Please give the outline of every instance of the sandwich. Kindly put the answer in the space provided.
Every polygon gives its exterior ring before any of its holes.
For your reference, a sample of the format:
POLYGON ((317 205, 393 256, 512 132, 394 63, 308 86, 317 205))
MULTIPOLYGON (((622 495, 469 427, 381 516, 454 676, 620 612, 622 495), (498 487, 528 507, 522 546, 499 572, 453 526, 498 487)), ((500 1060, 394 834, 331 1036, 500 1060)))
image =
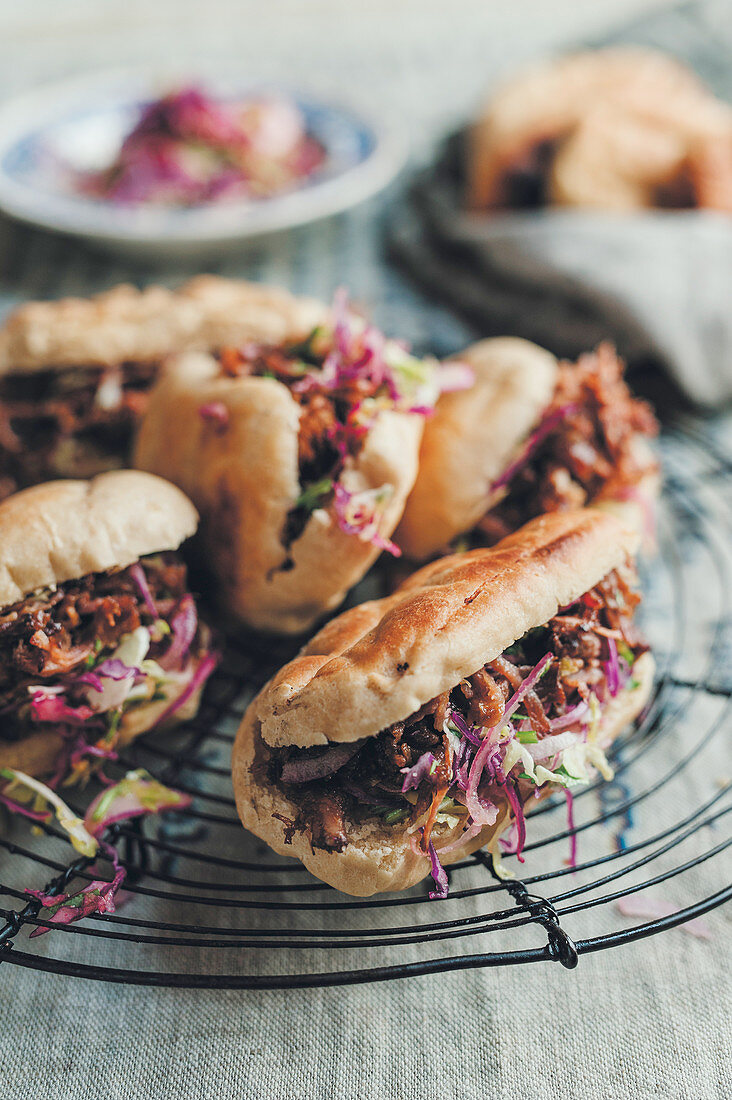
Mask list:
POLYGON ((267 684, 249 706, 236 737, 232 761, 233 784, 241 823, 280 854, 297 856, 312 873, 335 888, 357 896, 407 889, 432 873, 436 898, 447 895, 446 866, 487 845, 497 861, 499 838, 521 859, 528 811, 545 796, 612 773, 605 753, 613 740, 644 707, 651 691, 654 663, 633 619, 639 601, 632 557, 638 539, 608 513, 589 509, 540 517, 495 547, 454 555, 425 566, 391 596, 354 607, 331 621, 267 684))
POLYGON ((275 339, 294 328, 306 335, 320 314, 317 304, 269 287, 201 275, 174 292, 155 285, 141 291, 125 284, 92 298, 29 303, 16 309, 0 327, 0 499, 24 487, 55 478, 92 476, 103 471, 128 465, 131 438, 162 360, 171 354, 193 348, 215 348, 222 344, 251 339, 275 339))
POLYGON ((200 546, 226 614, 262 631, 301 633, 340 602, 383 550, 399 553, 390 538, 415 480, 422 429, 440 390, 472 383, 472 372, 462 365, 444 369, 434 360, 421 360, 357 316, 340 293, 332 308, 304 339, 297 329, 276 343, 253 342, 220 350, 216 355, 190 353, 169 361, 151 393, 135 446, 134 465, 169 479, 183 489, 201 513, 200 546))
POLYGON ((215 664, 208 628, 200 621, 177 547, 196 532, 197 512, 180 490, 157 477, 135 471, 113 471, 87 481, 57 481, 29 488, 0 502, 0 706, 3 718, 0 734, 0 768, 13 768, 34 776, 52 775, 55 781, 82 779, 139 734, 193 717, 204 684, 215 664))
POLYGON ((547 351, 518 337, 483 340, 461 353, 460 359, 472 369, 475 381, 471 388, 441 396, 434 414, 426 424, 421 447, 419 472, 394 539, 408 557, 419 562, 451 547, 460 535, 464 546, 491 545, 540 514, 592 505, 616 512, 626 526, 642 531, 647 546, 653 542, 654 506, 659 487, 659 467, 648 441, 658 428, 648 403, 633 397, 623 378, 623 365, 609 344, 580 357, 577 363, 559 362, 547 351))
POLYGON ((468 205, 475 210, 524 210, 548 205, 591 208, 627 212, 656 207, 704 207, 729 211, 732 207, 732 108, 714 97, 682 63, 659 52, 635 48, 614 48, 580 53, 539 64, 513 78, 497 91, 470 135, 468 166, 468 205))

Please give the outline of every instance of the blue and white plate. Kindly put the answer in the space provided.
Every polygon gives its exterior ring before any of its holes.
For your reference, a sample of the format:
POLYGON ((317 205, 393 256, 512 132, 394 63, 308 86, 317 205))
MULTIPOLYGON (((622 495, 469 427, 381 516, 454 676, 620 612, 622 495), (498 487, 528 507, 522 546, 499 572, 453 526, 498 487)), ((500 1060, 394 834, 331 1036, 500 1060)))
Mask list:
POLYGON ((0 106, 0 210, 13 217, 46 229, 74 235, 116 251, 157 258, 211 254, 253 238, 287 229, 338 213, 372 196, 388 184, 404 163, 405 141, 389 122, 369 120, 361 109, 343 105, 340 95, 322 96, 246 84, 239 76, 218 72, 215 76, 199 73, 174 74, 124 73, 95 74, 36 89, 0 106), (100 169, 112 161, 123 139, 136 120, 141 105, 183 84, 199 83, 216 98, 237 99, 272 92, 290 97, 304 113, 308 129, 326 149, 325 164, 297 189, 268 198, 191 208, 120 205, 76 194, 68 181, 72 172, 100 169))

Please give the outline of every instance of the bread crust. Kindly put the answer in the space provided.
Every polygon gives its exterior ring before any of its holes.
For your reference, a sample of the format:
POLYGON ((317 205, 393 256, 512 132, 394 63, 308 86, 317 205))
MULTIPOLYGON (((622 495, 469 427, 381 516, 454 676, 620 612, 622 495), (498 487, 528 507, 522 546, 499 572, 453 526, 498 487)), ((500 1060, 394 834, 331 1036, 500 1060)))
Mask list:
MULTIPOLYGON (((251 706, 245 716, 236 739, 232 761, 233 783, 238 811, 244 827, 268 843, 278 854, 298 858, 311 873, 334 888, 355 896, 368 896, 380 892, 406 890, 426 877, 430 870, 430 859, 413 850, 405 825, 388 826, 379 821, 353 825, 348 829, 349 843, 342 853, 336 853, 312 848, 306 835, 299 831, 294 832, 289 843, 287 825, 272 814, 278 813, 287 820, 295 820, 299 807, 278 788, 255 777, 263 773, 269 749, 261 738, 255 710, 251 706)), ((647 652, 635 664, 634 675, 640 683, 636 689, 623 691, 603 709, 600 742, 607 747, 642 710, 650 695, 655 667, 652 656, 647 652)), ((465 845, 440 857, 445 866, 460 861, 478 849, 495 842, 508 824, 508 812, 500 815, 495 825, 484 829, 465 845)), ((460 826, 452 830, 445 824, 436 824, 432 836, 437 852, 458 837, 460 826)), ((540 800, 530 799, 524 806, 527 814, 540 800)))
MULTIPOLYGON (((298 471, 298 433, 300 408, 287 387, 275 379, 256 377, 231 378, 222 376, 217 362, 210 356, 192 352, 169 362, 152 392, 135 447, 134 465, 171 479, 189 495, 201 513, 201 543, 218 583, 221 606, 230 614, 258 629, 286 633, 302 632, 327 611, 338 605, 377 557, 380 549, 340 530, 332 506, 314 510, 302 534, 286 550, 281 541, 287 516, 300 494, 298 471), (228 421, 222 432, 201 417, 200 408, 212 402, 225 406, 228 421)), ((379 412, 356 459, 348 459, 340 482, 354 492, 391 486, 391 494, 384 507, 381 531, 387 538, 395 528, 415 479, 424 417, 388 410, 379 412)))
POLYGON ((272 746, 313 746, 335 741, 353 741, 372 735, 415 712, 419 707, 481 668, 529 630, 547 622, 557 610, 589 589, 636 550, 638 538, 609 513, 588 509, 572 513, 557 513, 541 516, 494 547, 446 557, 423 567, 389 597, 357 606, 327 623, 289 664, 277 673, 252 704, 265 741, 272 746))
POLYGON ((556 387, 558 362, 551 353, 521 338, 504 337, 479 341, 455 358, 470 365, 476 376, 472 388, 442 395, 425 426, 420 452, 419 472, 394 539, 408 558, 420 562, 447 548, 456 536, 473 527, 485 512, 489 487, 505 468, 514 453, 538 422, 556 387))
POLYGON ((124 284, 92 297, 30 302, 15 309, 0 328, 0 373, 83 366, 111 366, 125 361, 155 362, 171 354, 190 349, 208 349, 249 340, 278 342, 289 334, 307 335, 324 317, 325 307, 312 299, 293 296, 283 289, 203 274, 174 291, 155 285, 142 290, 124 284))
POLYGON ((137 471, 125 470, 104 473, 88 481, 56 481, 28 488, 0 502, 0 608, 12 605, 37 589, 51 586, 92 573, 125 567, 146 555, 176 548, 196 530, 197 514, 192 504, 178 488, 158 477, 137 471))

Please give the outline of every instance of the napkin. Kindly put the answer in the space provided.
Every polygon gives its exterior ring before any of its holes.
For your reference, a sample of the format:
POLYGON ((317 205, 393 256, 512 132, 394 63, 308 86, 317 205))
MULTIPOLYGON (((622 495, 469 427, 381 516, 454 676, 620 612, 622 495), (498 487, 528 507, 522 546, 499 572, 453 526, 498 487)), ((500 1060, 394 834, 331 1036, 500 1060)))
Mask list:
POLYGON ((451 135, 441 147, 435 163, 417 175, 389 228, 390 255, 421 287, 466 318, 482 336, 515 335, 530 339, 563 357, 574 358, 604 340, 611 339, 628 362, 636 388, 651 395, 662 407, 693 404, 708 410, 732 400, 732 217, 712 211, 647 211, 624 215, 554 208, 525 212, 474 214, 464 211, 465 130, 451 135))

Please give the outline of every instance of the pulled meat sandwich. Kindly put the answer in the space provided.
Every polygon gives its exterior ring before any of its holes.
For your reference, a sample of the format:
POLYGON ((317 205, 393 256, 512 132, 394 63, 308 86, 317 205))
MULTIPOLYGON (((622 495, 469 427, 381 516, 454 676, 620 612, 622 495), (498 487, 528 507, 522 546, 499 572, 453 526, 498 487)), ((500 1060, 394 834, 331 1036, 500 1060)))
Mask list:
POLYGON ((0 767, 16 768, 36 776, 52 773, 57 781, 86 777, 91 767, 114 757, 118 748, 149 729, 194 716, 202 687, 215 663, 206 626, 199 621, 195 603, 186 585, 186 568, 174 550, 196 530, 197 513, 181 491, 159 478, 133 470, 105 473, 90 481, 57 481, 27 489, 0 503, 0 707, 3 717, 0 733, 0 767))
POLYGON ((320 307, 309 299, 295 299, 282 290, 202 275, 175 291, 153 286, 142 291, 124 285, 92 298, 29 303, 16 310, 0 328, 0 499, 21 488, 55 478, 89 476, 128 464, 132 436, 161 362, 168 355, 191 348, 211 349, 228 342, 252 339, 277 339, 297 326, 304 336, 319 317, 320 307))
POLYGON ((297 330, 278 343, 252 343, 223 349, 216 355, 188 354, 170 362, 152 392, 135 448, 135 465, 170 479, 189 495, 201 513, 201 540, 227 612, 263 631, 300 632, 340 602, 383 549, 399 553, 390 540, 415 479, 422 428, 440 390, 472 383, 473 375, 466 367, 443 368, 435 360, 419 360, 354 314, 340 294, 330 314, 304 338, 297 330))
POLYGON ((591 509, 541 517, 494 547, 448 557, 424 567, 391 596, 353 608, 327 624, 251 703, 238 732, 233 753, 233 783, 241 822, 280 854, 297 856, 311 872, 334 887, 359 896, 407 888, 431 873, 435 881, 434 897, 446 896, 445 866, 486 845, 496 855, 499 837, 520 860, 526 832, 525 815, 544 795, 585 783, 597 773, 613 776, 605 755, 608 745, 645 705, 651 688, 654 662, 633 621, 638 601, 631 555, 637 541, 611 514, 591 509))
POLYGON ((421 561, 449 548, 458 536, 467 535, 466 545, 491 545, 538 515, 593 505, 616 512, 626 526, 642 531, 652 542, 654 521, 654 503, 659 484, 658 465, 647 441, 658 429, 649 405, 633 397, 623 378, 623 365, 610 345, 601 345, 596 352, 583 355, 576 364, 558 361, 548 351, 520 338, 500 338, 480 341, 459 356, 473 371, 476 380, 472 388, 442 396, 426 425, 421 447, 419 472, 394 539, 408 558, 421 561))

